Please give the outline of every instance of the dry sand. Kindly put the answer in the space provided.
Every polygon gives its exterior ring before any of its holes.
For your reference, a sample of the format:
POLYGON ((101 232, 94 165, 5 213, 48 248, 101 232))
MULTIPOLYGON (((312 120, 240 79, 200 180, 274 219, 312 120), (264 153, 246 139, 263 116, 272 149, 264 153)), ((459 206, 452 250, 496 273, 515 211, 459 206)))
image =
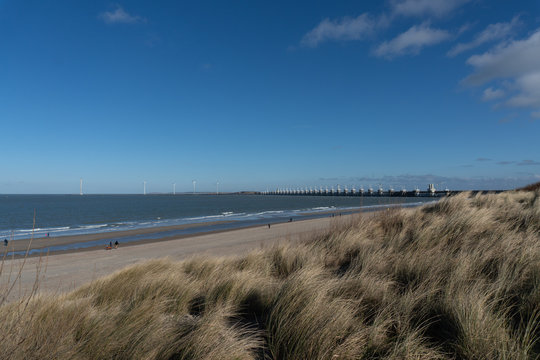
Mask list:
POLYGON ((135 243, 130 246, 123 246, 113 250, 95 249, 87 251, 78 251, 67 253, 58 253, 44 257, 31 257, 24 259, 5 260, 0 278, 0 294, 4 294, 9 282, 12 285, 20 270, 20 278, 16 283, 9 295, 8 300, 20 298, 30 293, 39 275, 39 292, 59 293, 72 290, 94 279, 112 273, 129 265, 151 259, 166 257, 175 260, 179 260, 198 255, 226 256, 243 254, 253 249, 270 246, 279 242, 295 241, 314 233, 326 230, 335 222, 350 220, 351 214, 343 217, 312 219, 287 223, 273 224, 270 229, 266 225, 234 230, 204 234, 160 241, 135 243), (38 268, 42 269, 38 275, 38 268))

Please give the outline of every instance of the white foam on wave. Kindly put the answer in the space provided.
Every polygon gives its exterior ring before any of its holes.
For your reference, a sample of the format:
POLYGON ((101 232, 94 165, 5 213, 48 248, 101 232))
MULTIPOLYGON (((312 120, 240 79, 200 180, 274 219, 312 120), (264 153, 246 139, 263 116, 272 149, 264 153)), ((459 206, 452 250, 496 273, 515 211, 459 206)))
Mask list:
POLYGON ((78 227, 81 229, 94 229, 106 227, 109 225, 107 224, 97 224, 95 225, 86 225, 78 227))
POLYGON ((310 210, 317 211, 321 211, 335 209, 337 208, 334 206, 323 206, 321 207, 315 207, 310 209, 310 210))
POLYGON ((55 227, 45 228, 25 229, 15 230, 15 233, 23 233, 42 232, 51 232, 56 231, 67 230, 71 228, 68 226, 64 226, 66 227, 55 227))
POLYGON ((268 210, 249 213, 243 212, 225 211, 219 214, 169 219, 147 219, 136 221, 113 222, 106 224, 94 224, 75 226, 69 226, 31 229, 23 229, 12 231, 0 231, 0 237, 4 238, 8 238, 12 236, 16 240, 30 237, 33 231, 35 237, 40 237, 50 232, 52 236, 63 236, 126 230, 167 226, 195 223, 206 223, 218 220, 249 221, 254 220, 287 218, 292 217, 308 215, 311 213, 322 213, 325 211, 351 211, 365 209, 371 209, 395 207, 410 207, 437 202, 437 200, 430 202, 421 202, 394 204, 378 204, 362 206, 341 207, 331 206, 322 206, 310 208, 285 210, 268 210))
POLYGON ((195 217, 185 218, 179 219, 177 220, 184 221, 193 221, 202 222, 206 220, 217 219, 227 217, 236 217, 241 216, 246 214, 244 213, 224 212, 224 213, 216 215, 212 215, 195 217))
POLYGON ((247 215, 254 216, 258 216, 273 215, 277 215, 285 213, 285 211, 281 210, 274 210, 270 211, 266 211, 250 214, 247 215))

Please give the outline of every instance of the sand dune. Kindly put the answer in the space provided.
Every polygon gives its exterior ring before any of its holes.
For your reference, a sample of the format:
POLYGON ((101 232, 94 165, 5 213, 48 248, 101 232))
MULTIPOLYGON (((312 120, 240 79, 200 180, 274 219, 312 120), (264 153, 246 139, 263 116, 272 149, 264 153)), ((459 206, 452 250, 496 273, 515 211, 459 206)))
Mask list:
POLYGON ((282 241, 294 241, 318 231, 326 229, 335 221, 345 221, 350 215, 337 218, 327 218, 307 220, 272 225, 271 228, 260 226, 248 228, 159 241, 143 242, 122 246, 114 250, 95 249, 91 250, 66 253, 58 253, 53 255, 23 259, 5 260, 0 284, 3 290, 8 284, 9 277, 11 285, 18 274, 20 267, 24 265, 17 283, 9 295, 9 300, 17 299, 31 292, 38 276, 39 278, 39 291, 58 293, 71 290, 98 277, 112 273, 126 266, 150 259, 165 257, 173 259, 183 259, 198 255, 231 255, 242 254, 252 249, 270 245, 282 241))

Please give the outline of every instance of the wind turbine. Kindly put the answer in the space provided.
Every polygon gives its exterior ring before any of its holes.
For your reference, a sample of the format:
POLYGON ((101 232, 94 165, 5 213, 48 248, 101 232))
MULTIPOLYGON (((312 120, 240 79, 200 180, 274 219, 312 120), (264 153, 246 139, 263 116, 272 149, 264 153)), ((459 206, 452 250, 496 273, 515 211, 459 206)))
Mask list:
POLYGON ((83 180, 84 179, 80 178, 80 194, 82 197, 83 193, 83 180))

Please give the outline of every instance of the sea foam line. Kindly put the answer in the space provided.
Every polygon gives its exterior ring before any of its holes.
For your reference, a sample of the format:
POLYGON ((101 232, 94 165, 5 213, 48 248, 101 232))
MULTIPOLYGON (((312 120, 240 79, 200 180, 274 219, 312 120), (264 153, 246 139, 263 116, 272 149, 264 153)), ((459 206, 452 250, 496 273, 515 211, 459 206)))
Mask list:
MULTIPOLYGON (((158 227, 210 222, 218 220, 244 221, 249 220, 271 219, 296 217, 311 213, 316 213, 328 211, 354 211, 364 209, 371 209, 397 207, 412 207, 426 204, 426 202, 416 202, 414 203, 392 204, 381 204, 361 206, 346 207, 324 206, 302 209, 280 210, 268 210, 251 213, 227 211, 213 215, 166 219, 117 222, 113 223, 80 225, 30 229, 18 229, 13 231, 13 237, 15 240, 29 238, 34 230, 34 237, 42 237, 48 234, 52 237, 77 235, 118 231, 131 230, 158 227)), ((11 238, 12 231, 0 231, 0 238, 11 238)))

